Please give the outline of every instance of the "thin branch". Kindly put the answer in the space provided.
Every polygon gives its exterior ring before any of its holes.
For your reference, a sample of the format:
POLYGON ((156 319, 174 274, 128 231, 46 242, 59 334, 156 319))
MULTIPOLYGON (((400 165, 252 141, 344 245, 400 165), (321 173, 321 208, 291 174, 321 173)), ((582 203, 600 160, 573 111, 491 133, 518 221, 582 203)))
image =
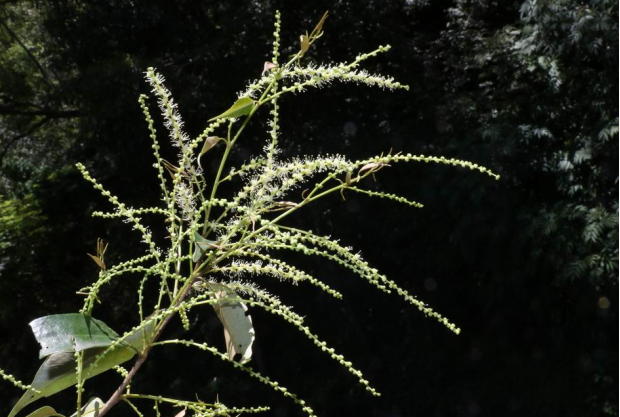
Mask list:
POLYGON ((2 6, 10 4, 16 4, 20 2, 20 0, 6 0, 2 2, 0 2, 0 6, 2 6))
MULTIPOLYGON (((121 384, 112 395, 102 408, 98 414, 98 417, 102 417, 123 398, 123 393, 147 358, 148 354, 153 346, 153 343, 161 336, 162 332, 174 315, 174 312, 165 318, 157 330, 150 342, 144 350, 139 356, 137 360, 121 384)), ((193 282, 197 278, 192 278, 185 286, 173 307, 177 307, 182 303, 189 293, 193 282)))
POLYGON ((4 27, 9 34, 22 48, 30 58, 35 64, 43 76, 43 77, 47 84, 51 87, 53 86, 46 71, 36 57, 32 53, 28 48, 19 38, 15 32, 6 24, 2 18, 0 18, 0 26, 4 27))
POLYGON ((84 115, 78 110, 53 110, 49 109, 35 110, 20 110, 20 109, 10 105, 0 105, 0 115, 11 115, 34 116, 45 116, 49 118, 69 118, 80 117, 84 115))
POLYGON ((12 98, 11 96, 3 94, 0 94, 0 99, 2 99, 5 103, 9 103, 16 106, 29 107, 33 107, 39 109, 43 109, 44 107, 36 103, 18 101, 12 98))
POLYGON ((8 143, 3 147, 2 151, 0 151, 0 166, 2 166, 3 161, 10 148, 16 143, 20 140, 30 135, 40 128, 51 119, 47 117, 43 119, 43 120, 32 126, 25 133, 17 135, 10 139, 8 143))

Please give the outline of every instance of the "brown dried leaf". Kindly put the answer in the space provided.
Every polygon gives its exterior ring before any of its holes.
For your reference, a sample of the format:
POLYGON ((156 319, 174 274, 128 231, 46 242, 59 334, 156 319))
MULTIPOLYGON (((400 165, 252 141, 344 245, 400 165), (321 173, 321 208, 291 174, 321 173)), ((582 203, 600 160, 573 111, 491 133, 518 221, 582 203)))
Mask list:
POLYGON ((378 162, 374 162, 376 163, 370 163, 365 165, 358 171, 358 175, 360 175, 365 171, 367 170, 373 172, 385 166, 391 166, 389 165, 384 163, 378 162))
POLYGON ((162 159, 162 164, 163 164, 165 168, 174 180, 176 173, 180 173, 185 176, 187 176, 182 170, 164 159, 162 159))
POLYGON ((87 253, 87 255, 91 257, 95 262, 102 270, 106 270, 106 266, 104 262, 98 257, 87 253))
POLYGON ((225 139, 215 136, 210 136, 205 139, 203 147, 200 153, 200 156, 204 155, 207 152, 212 148, 219 142, 225 139))
POLYGON ((272 70, 272 69, 277 68, 277 65, 268 61, 267 60, 264 64, 264 67, 261 76, 264 76, 265 73, 272 70))
POLYGON ((311 36, 317 35, 321 33, 322 32, 322 28, 325 22, 329 12, 327 11, 326 11, 319 22, 313 30, 311 34, 311 36))
POLYGON ((300 44, 302 55, 306 53, 308 50, 310 45, 309 41, 309 37, 306 35, 301 35, 300 38, 300 44))
POLYGON ((215 292, 215 296, 218 300, 218 303, 213 305, 217 315, 223 325, 225 338, 226 347, 229 359, 233 359, 236 354, 241 354, 240 364, 246 363, 251 360, 252 352, 252 347, 255 337, 255 333, 250 316, 246 314, 248 310, 247 306, 239 300, 237 295, 223 284, 213 283, 208 283, 209 288, 215 292))
POLYGON ((297 203, 290 201, 278 201, 274 202, 274 205, 281 207, 292 208, 297 206, 297 203))

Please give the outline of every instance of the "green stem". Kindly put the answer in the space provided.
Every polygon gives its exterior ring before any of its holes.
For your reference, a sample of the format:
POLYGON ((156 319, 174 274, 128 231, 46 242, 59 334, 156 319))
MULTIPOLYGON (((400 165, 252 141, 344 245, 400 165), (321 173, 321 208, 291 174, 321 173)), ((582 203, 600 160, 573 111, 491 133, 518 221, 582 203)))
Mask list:
POLYGON ((208 403, 180 400, 176 400, 176 399, 159 396, 138 394, 124 394, 122 399, 142 399, 163 402, 184 406, 185 405, 192 405, 204 407, 214 407, 217 405, 208 403))
MULTIPOLYGON (((182 253, 181 238, 179 238, 177 246, 177 252, 179 259, 182 257, 182 253)), ((181 263, 180 259, 176 262, 175 269, 175 273, 180 276, 181 263)), ((174 282, 173 292, 173 296, 176 296, 178 292, 178 282, 176 279, 174 282)), ((183 232, 182 222, 179 225, 179 234, 181 235, 183 232)))
MULTIPOLYGON (((229 128, 228 139, 226 149, 219 166, 217 174, 212 189, 210 200, 214 200, 219 184, 221 183, 220 179, 226 162, 231 149, 253 116, 261 105, 268 101, 266 98, 268 94, 277 82, 278 78, 276 74, 263 92, 257 103, 247 116, 232 140, 230 138, 230 125, 229 128)), ((208 222, 211 210, 211 206, 209 206, 205 215, 205 219, 202 233, 204 238, 206 237, 208 228, 208 222)), ((287 64, 277 73, 280 74, 290 66, 300 55, 299 51, 287 64)), ((272 96, 274 99, 277 94, 272 96)))
POLYGON ((83 380, 82 376, 83 372, 83 351, 75 353, 77 365, 76 373, 77 381, 77 409, 76 416, 81 417, 82 412, 81 407, 82 409, 82 400, 83 380))
MULTIPOLYGON (((222 174, 226 161, 231 150, 233 145, 230 136, 233 123, 232 120, 229 124, 225 151, 220 163, 215 179, 213 183, 212 189, 209 201, 213 201, 215 197, 219 183, 220 178, 222 174)), ((205 238, 207 236, 208 226, 212 205, 209 205, 205 213, 205 217, 202 234, 205 238)), ((242 130, 248 122, 250 116, 248 116, 244 122, 240 130, 242 130)))
POLYGON ((129 405, 136 414, 140 417, 144 417, 143 415, 138 409, 132 402, 125 398, 123 398, 123 401, 129 405))

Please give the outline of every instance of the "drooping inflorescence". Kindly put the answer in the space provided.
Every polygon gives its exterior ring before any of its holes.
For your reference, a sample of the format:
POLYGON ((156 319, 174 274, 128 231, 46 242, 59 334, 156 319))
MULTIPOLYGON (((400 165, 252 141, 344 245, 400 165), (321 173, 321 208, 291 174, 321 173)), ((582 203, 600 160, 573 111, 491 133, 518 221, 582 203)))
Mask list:
MULTIPOLYGON (((101 298, 101 288, 106 285, 134 285, 137 292, 137 323, 97 355, 91 367, 82 370, 82 355, 76 351, 78 393, 93 369, 115 350, 127 348, 127 341, 138 335, 141 359, 155 346, 184 345, 212 353, 292 399, 310 415, 315 413, 304 401, 274 381, 245 365, 251 358, 251 347, 255 336, 251 317, 244 312, 261 309, 281 318, 303 334, 351 373, 372 395, 380 395, 353 365, 303 324, 303 318, 262 288, 262 280, 271 278, 300 285, 310 285, 340 300, 344 295, 322 281, 322 276, 313 276, 280 258, 282 251, 295 252, 335 262, 383 292, 395 293, 427 315, 434 318, 458 335, 459 328, 373 267, 356 252, 332 238, 287 225, 287 218, 302 211, 317 200, 334 193, 359 193, 422 208, 422 204, 389 192, 368 189, 367 177, 377 175, 384 167, 397 163, 437 163, 476 170, 497 179, 497 175, 485 168, 466 161, 433 156, 390 154, 354 161, 343 155, 301 155, 284 157, 279 145, 281 133, 279 113, 281 97, 338 82, 351 82, 393 90, 409 88, 390 77, 371 74, 359 67, 363 62, 389 50, 389 45, 358 56, 350 62, 332 65, 306 63, 308 49, 322 36, 326 13, 312 32, 301 36, 299 51, 286 62, 281 61, 280 16, 277 12, 271 62, 266 62, 261 76, 241 92, 228 110, 212 119, 201 135, 191 138, 184 130, 184 123, 162 75, 150 67, 145 74, 172 144, 177 150, 176 159, 170 162, 163 157, 146 96, 141 94, 139 100, 152 142, 156 172, 161 188, 161 206, 137 208, 128 207, 96 180, 82 163, 77 165, 81 173, 112 205, 112 212, 94 212, 97 217, 124 220, 140 233, 147 250, 143 256, 109 267, 101 262, 98 280, 80 290, 86 297, 81 313, 90 317, 100 303, 110 302, 101 298), (209 342, 178 339, 160 340, 164 328, 177 313, 184 329, 190 329, 194 316, 216 313, 224 328, 227 352, 220 352, 209 342), (231 166, 229 158, 245 128, 261 107, 268 107, 269 127, 262 153, 240 166, 231 166), (160 218, 165 226, 166 236, 156 236, 142 219, 146 216, 160 218), (200 159, 221 155, 217 172, 203 172, 200 159), (150 285, 157 290, 155 299, 147 299, 145 289, 150 285), (223 183, 232 183, 224 193, 219 186, 223 183), (139 278, 119 280, 129 274, 139 278)), ((131 371, 115 366, 124 379, 120 396, 111 398, 103 409, 104 414, 112 401, 124 401, 141 417, 141 403, 151 401, 158 415, 158 404, 167 403, 190 410, 197 416, 228 415, 266 411, 266 407, 246 408, 227 408, 220 403, 210 404, 199 401, 180 400, 129 391, 130 378, 140 366, 139 360, 131 371)), ((31 389, 11 376, 0 371, 0 375, 20 388, 31 389)))

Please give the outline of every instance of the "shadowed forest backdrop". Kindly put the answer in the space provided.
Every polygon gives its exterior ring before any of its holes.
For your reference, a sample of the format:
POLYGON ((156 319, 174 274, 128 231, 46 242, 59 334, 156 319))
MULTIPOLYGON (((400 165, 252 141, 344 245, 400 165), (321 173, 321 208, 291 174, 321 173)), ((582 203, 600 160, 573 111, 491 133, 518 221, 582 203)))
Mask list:
MULTIPOLYGON (((384 396, 373 399, 347 373, 322 356, 307 340, 260 311, 252 312, 257 333, 253 366, 306 398, 321 416, 618 416, 618 1, 493 1, 489 0, 327 1, 297 2, 125 1, 87 2, 0 0, 0 366, 29 383, 40 363, 28 322, 40 316, 78 311, 84 299, 74 292, 95 278, 98 269, 89 257, 99 236, 110 243, 106 260, 110 264, 141 254, 138 236, 118 222, 90 218, 90 212, 110 208, 73 167, 78 160, 131 207, 154 204, 158 191, 148 133, 136 98, 150 89, 142 79, 146 67, 155 66, 166 78, 191 136, 200 133, 209 119, 229 106, 250 79, 258 78, 269 55, 275 9, 282 11, 285 55, 297 50, 299 35, 313 26, 326 9, 330 11, 323 38, 309 51, 309 60, 337 63, 389 43, 393 50, 366 65, 411 86, 411 91, 393 93, 339 84, 282 100, 282 144, 286 154, 346 153, 354 159, 392 150, 472 160, 503 175, 499 183, 448 166, 393 167, 383 171, 377 186, 426 204, 422 211, 354 194, 324 202, 303 218, 304 226, 360 249, 374 266, 456 322, 464 331, 457 337, 397 299, 374 292, 337 265, 314 265, 300 258, 303 267, 345 294, 342 302, 312 291, 273 286, 285 303, 295 305, 322 337, 360 367, 384 396)), ((214 358, 171 348, 154 353, 134 382, 142 391, 242 405, 271 405, 275 416, 298 415, 294 404, 214 358)), ((134 325, 128 311, 137 302, 134 287, 120 284, 106 289, 101 296, 119 302, 102 320, 121 331, 134 325)), ((221 326, 214 314, 193 316, 193 339, 221 340, 221 326)), ((234 160, 242 161, 259 148, 268 126, 255 122, 234 160)), ((86 385, 87 393, 107 398, 118 383, 117 375, 105 375, 86 385)), ((9 384, 0 385, 0 415, 5 415, 21 393, 9 384)), ((61 406, 63 398, 51 398, 47 403, 61 406)), ((64 400, 74 402, 70 390, 64 400)))

